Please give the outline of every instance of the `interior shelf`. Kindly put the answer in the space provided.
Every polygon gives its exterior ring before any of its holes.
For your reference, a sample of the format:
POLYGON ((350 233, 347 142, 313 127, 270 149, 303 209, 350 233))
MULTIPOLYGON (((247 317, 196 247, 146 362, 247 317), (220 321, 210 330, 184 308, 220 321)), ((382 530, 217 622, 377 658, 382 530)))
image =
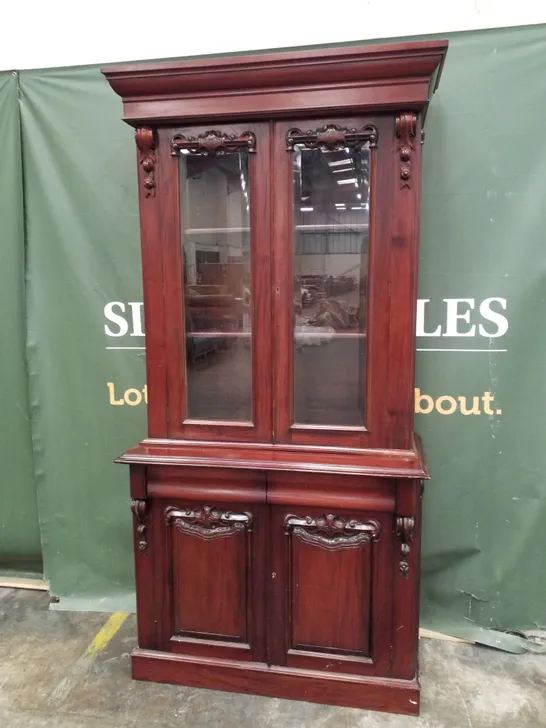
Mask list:
MULTIPOLYGON (((348 233, 360 230, 368 230, 369 223, 340 223, 338 224, 305 224, 295 225, 293 229, 305 232, 324 231, 348 232, 348 233)), ((220 227, 216 228, 192 228, 184 230, 184 235, 201 235, 217 233, 227 234, 232 233, 251 232, 249 227, 220 227)))

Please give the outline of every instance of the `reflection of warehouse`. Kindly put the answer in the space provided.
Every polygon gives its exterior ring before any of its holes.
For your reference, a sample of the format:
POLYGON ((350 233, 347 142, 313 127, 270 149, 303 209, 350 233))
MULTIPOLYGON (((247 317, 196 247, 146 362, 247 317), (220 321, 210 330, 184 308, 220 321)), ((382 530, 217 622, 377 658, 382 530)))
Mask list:
POLYGON ((294 204, 293 215, 295 256, 294 267, 294 277, 318 276, 354 278, 356 282, 367 273, 368 233, 369 156, 367 149, 326 151, 322 149, 306 149, 302 144, 294 157, 294 204))
POLYGON ((340 277, 347 277, 359 280, 360 270, 367 271, 368 247, 368 222, 363 220, 363 209, 356 211, 335 209, 331 214, 313 210, 300 212, 296 223, 295 246, 295 275, 303 278, 307 276, 340 277))
MULTIPOLYGON (((184 218, 182 222, 184 230, 184 250, 186 282, 191 285, 198 283, 214 283, 207 279, 207 266, 244 263, 249 264, 250 248, 248 177, 246 158, 240 155, 228 155, 216 158, 213 165, 210 157, 190 155, 185 158, 186 170, 182 167, 181 182, 184 218)), ((208 270, 209 277, 216 277, 212 268, 208 270)))
MULTIPOLYGON (((248 184, 246 170, 232 154, 218 160, 215 167, 206 170, 201 168, 211 162, 208 158, 191 156, 191 185, 184 185, 186 217, 183 223, 185 230, 184 247, 187 283, 192 284, 198 283, 208 264, 247 263, 250 253, 250 236, 248 206, 248 184), (228 204, 216 204, 221 199, 227 199, 228 204)), ((333 204, 329 212, 303 207, 294 210, 295 236, 295 276, 349 277, 358 280, 361 271, 368 270, 368 208, 357 200, 355 195, 354 205, 350 207, 350 202, 333 204)))
MULTIPOLYGON (((366 343, 366 302, 368 269, 369 171, 369 152, 368 148, 329 150, 296 147, 293 158, 294 193, 292 211, 293 242, 294 412, 298 422, 363 425, 363 401, 366 343)), ((185 281, 185 312, 188 391, 188 411, 195 417, 214 418, 221 411, 222 418, 251 420, 251 287, 248 155, 241 153, 212 157, 181 154, 181 203, 185 281)))

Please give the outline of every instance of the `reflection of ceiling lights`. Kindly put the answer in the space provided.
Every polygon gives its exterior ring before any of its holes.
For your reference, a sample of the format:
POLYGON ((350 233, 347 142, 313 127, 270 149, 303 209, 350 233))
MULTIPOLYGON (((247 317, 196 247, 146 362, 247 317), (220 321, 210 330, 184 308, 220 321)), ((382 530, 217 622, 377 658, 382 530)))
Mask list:
POLYGON ((351 184, 355 184, 357 183, 357 179, 355 178, 350 178, 348 179, 342 179, 336 180, 338 185, 351 184))
POLYGON ((345 165, 349 164, 353 165, 353 161, 349 158, 350 159, 344 159, 335 161, 331 161, 327 164, 332 167, 345 165))
POLYGON ((362 197, 361 193, 357 193, 356 197, 360 200, 362 197))
POLYGON ((346 207, 347 206, 343 203, 335 203, 335 207, 338 209, 345 209, 346 207))
POLYGON ((309 212, 314 210, 314 208, 312 207, 300 207, 300 211, 305 212, 309 212))
POLYGON ((349 167, 337 169, 332 170, 332 173, 339 173, 354 172, 354 168, 353 166, 349 166, 349 167))

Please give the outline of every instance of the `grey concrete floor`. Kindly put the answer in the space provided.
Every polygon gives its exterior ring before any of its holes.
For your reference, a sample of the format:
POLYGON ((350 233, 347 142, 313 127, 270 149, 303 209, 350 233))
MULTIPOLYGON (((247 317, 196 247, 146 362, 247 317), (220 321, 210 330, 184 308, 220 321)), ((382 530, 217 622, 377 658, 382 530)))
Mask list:
POLYGON ((104 649, 94 657, 86 656, 86 649, 108 618, 108 614, 49 611, 47 594, 28 591, 0 589, 0 728, 118 728, 142 726, 149 728, 308 728, 509 728, 546 728, 546 656, 529 654, 516 656, 478 647, 431 640, 421 640, 422 711, 420 719, 298 702, 131 681, 129 655, 135 644, 135 620, 132 614, 104 649))

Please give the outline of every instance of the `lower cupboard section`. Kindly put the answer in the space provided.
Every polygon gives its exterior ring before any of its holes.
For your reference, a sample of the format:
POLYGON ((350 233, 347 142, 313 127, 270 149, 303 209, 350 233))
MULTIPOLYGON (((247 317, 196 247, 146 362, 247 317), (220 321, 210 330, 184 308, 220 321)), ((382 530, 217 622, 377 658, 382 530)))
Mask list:
POLYGON ((146 548, 141 547, 142 532, 136 522, 137 592, 140 648, 173 655, 173 666, 183 659, 223 661, 245 665, 260 663, 285 669, 287 674, 306 672, 360 676, 389 675, 393 623, 394 515, 390 513, 298 506, 267 505, 262 503, 219 502, 212 499, 192 500, 155 498, 145 503, 149 511, 145 522, 146 548))

